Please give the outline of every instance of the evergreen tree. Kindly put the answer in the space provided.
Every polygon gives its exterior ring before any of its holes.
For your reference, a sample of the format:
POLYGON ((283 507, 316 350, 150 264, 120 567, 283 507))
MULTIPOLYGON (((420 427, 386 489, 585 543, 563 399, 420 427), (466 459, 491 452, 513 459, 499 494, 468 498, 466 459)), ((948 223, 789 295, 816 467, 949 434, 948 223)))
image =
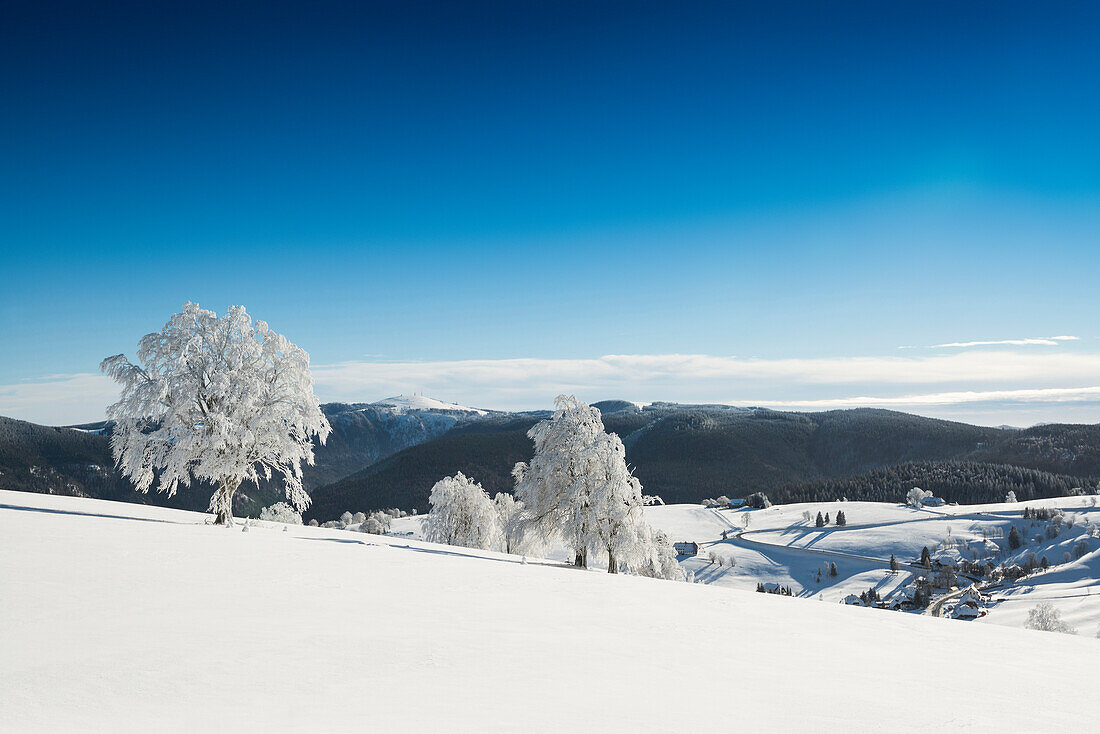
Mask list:
POLYGON ((1019 531, 1015 525, 1013 525, 1010 531, 1008 539, 1009 543, 1009 547, 1011 550, 1015 550, 1021 547, 1022 543, 1019 531))
POLYGON ((891 553, 890 560, 890 570, 893 572, 897 572, 899 569, 899 565, 897 560, 895 556, 891 553))
POLYGON ((920 560, 920 565, 926 568, 930 568, 931 564, 930 551, 926 545, 922 550, 920 560))
POLYGON ((826 525, 830 523, 830 517, 828 512, 827 511, 824 517, 824 521, 826 525))
POLYGON ((819 511, 816 517, 815 526, 819 528, 825 526, 825 521, 820 511, 819 511))
POLYGON ((838 573, 838 569, 835 562, 830 563, 829 576, 832 577, 837 577, 838 573))
POLYGON ((846 526, 846 516, 842 510, 838 511, 836 519, 836 526, 846 526))

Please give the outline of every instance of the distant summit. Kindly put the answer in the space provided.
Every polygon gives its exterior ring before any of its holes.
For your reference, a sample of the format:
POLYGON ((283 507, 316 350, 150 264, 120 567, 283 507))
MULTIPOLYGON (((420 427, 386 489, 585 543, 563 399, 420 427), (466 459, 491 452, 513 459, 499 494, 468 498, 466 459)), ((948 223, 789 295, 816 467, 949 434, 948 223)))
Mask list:
POLYGON ((473 413, 480 415, 486 415, 487 411, 437 400, 432 398, 420 395, 399 395, 374 402, 372 405, 389 407, 404 411, 447 411, 473 413))

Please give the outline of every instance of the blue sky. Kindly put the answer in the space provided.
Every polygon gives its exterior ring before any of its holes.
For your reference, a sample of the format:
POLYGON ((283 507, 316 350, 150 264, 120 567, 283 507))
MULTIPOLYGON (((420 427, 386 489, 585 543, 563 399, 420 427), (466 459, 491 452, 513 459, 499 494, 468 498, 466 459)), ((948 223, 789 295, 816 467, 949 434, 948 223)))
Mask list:
POLYGON ((112 391, 95 372, 102 356, 127 351, 189 299, 219 311, 238 302, 312 353, 321 399, 371 400, 411 390, 488 407, 543 407, 562 389, 594 399, 742 401, 809 408, 872 404, 993 424, 1100 419, 1097 287, 1100 274, 1100 54, 1093 43, 1100 9, 1087 3, 696 3, 397 3, 256 5, 34 4, 0 10, 0 273, 0 414, 56 423, 97 419, 112 391), (1075 335, 1045 344, 932 345, 1075 335), (631 355, 630 365, 601 357, 631 355))

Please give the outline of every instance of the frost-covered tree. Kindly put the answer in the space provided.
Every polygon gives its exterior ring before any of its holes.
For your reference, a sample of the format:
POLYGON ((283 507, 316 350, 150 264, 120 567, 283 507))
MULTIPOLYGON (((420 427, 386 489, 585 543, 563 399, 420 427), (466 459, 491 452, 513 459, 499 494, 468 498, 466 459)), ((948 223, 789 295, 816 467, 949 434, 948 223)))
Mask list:
POLYGON ((624 445, 617 435, 605 432, 599 411, 570 396, 557 397, 554 416, 537 424, 527 433, 535 443, 535 452, 530 464, 518 463, 513 473, 516 478, 516 497, 523 502, 522 531, 544 541, 552 537, 562 537, 573 552, 575 565, 587 568, 590 551, 606 557, 610 574, 622 569, 636 570, 649 562, 655 536, 644 522, 642 486, 626 464, 624 445))
POLYGON ((425 524, 425 536, 428 541, 464 547, 495 550, 500 547, 501 533, 497 510, 481 485, 459 472, 454 477, 445 477, 433 486, 429 499, 431 509, 425 524))
POLYGON ((749 507, 757 509, 765 509, 771 506, 771 503, 767 495, 761 492, 756 492, 749 495, 745 500, 745 504, 749 507))
POLYGON ((120 354, 102 360, 101 369, 121 384, 121 398, 106 411, 116 423, 110 446, 121 471, 144 493, 157 480, 158 489, 172 496, 180 485, 189 486, 193 480, 213 482, 217 488, 209 503, 217 523, 232 524, 232 498, 242 482, 282 476, 289 505, 302 512, 310 502, 302 484, 302 463, 314 464, 312 438, 324 442, 332 430, 314 395, 308 354, 260 321, 253 321, 243 306, 233 306, 221 317, 190 302, 161 329, 140 339, 136 365, 120 354))
POLYGON ((591 482, 588 475, 590 455, 585 452, 604 430, 599 411, 570 396, 560 395, 555 399, 555 412, 549 419, 541 421, 531 428, 527 435, 534 443, 534 455, 529 463, 519 462, 512 471, 516 481, 515 497, 524 504, 522 532, 525 541, 545 541, 561 535, 573 553, 575 566, 587 567, 589 545, 592 532, 591 482))
POLYGON ((1043 602, 1030 609, 1025 627, 1034 630, 1057 632, 1068 634, 1076 634, 1077 630, 1061 619, 1060 614, 1051 604, 1043 602))
POLYGON ((1005 503, 1015 503, 1018 501, 1016 495, 1014 491, 1009 491, 1004 499, 1005 503))
POLYGON ((365 533, 381 535, 389 531, 391 525, 392 517, 387 513, 383 511, 374 511, 367 516, 359 525, 359 531, 365 533))
POLYGON ((301 514, 288 504, 284 502, 280 502, 272 505, 261 510, 259 520, 266 521, 280 522, 290 524, 300 525, 303 523, 301 514))
POLYGON ((650 529, 647 525, 647 531, 651 533, 647 547, 646 557, 637 569, 639 575, 669 580, 683 581, 688 578, 684 569, 677 560, 676 553, 669 538, 663 531, 650 529))
POLYGON ((588 499, 591 516, 586 524, 591 530, 587 543, 588 547, 597 549, 608 557, 608 573, 617 573, 621 565, 629 570, 639 567, 646 559, 651 536, 644 520, 641 485, 626 465, 624 445, 616 434, 601 433, 586 450, 585 464, 588 469, 588 499))
POLYGON ((932 496, 932 492, 926 492, 918 487, 914 487, 906 494, 906 503, 911 507, 918 509, 921 507, 924 500, 932 496))
POLYGON ((497 513, 498 523, 501 533, 505 552, 513 553, 516 548, 517 530, 517 524, 519 512, 522 508, 522 503, 516 501, 512 494, 505 492, 498 492, 493 499, 494 507, 497 513))

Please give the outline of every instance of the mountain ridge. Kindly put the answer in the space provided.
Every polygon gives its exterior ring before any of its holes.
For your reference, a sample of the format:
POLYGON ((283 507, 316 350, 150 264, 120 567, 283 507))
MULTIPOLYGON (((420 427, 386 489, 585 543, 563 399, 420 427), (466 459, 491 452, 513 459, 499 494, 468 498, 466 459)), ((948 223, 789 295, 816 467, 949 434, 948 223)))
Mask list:
MULTIPOLYGON (((598 401, 606 428, 623 438, 628 461, 648 493, 661 495, 667 502, 694 502, 716 496, 742 497, 757 490, 796 498, 862 487, 885 468, 910 465, 904 473, 885 472, 878 477, 935 477, 946 488, 967 477, 982 477, 982 487, 1031 487, 1030 496, 1064 492, 1069 483, 1092 484, 1100 474, 1100 425, 1052 424, 1024 429, 991 428, 871 408, 802 413, 713 404, 639 403, 622 400, 598 401), (1026 477, 1010 467, 1032 470, 1026 477)), ((327 443, 316 448, 317 465, 304 468, 304 483, 314 500, 306 518, 332 519, 345 510, 362 511, 392 507, 427 510, 427 493, 437 479, 460 470, 481 482, 490 493, 511 490, 511 469, 515 462, 529 459, 532 447, 525 431, 551 411, 488 411, 417 396, 397 396, 373 403, 326 403, 322 408, 334 429, 327 443)), ((48 427, 0 417, 0 486, 26 491, 105 498, 203 511, 211 492, 203 484, 183 489, 174 497, 137 493, 113 466, 109 448, 110 423, 102 422, 69 427, 48 427)), ((281 496, 279 482, 241 486, 235 512, 252 515, 281 496)))

